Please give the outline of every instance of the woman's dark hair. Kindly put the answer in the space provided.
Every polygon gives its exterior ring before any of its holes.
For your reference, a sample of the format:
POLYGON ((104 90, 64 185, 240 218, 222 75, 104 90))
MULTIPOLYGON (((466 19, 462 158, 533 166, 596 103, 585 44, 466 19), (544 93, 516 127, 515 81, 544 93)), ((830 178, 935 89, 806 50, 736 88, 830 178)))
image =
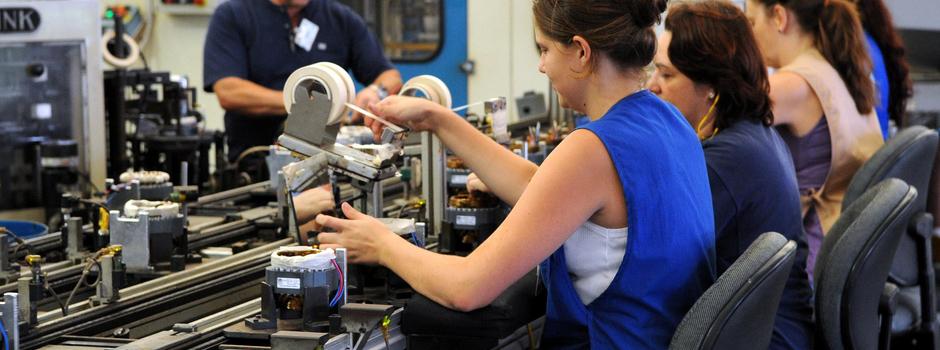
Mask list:
POLYGON ((623 69, 644 67, 650 63, 655 53, 656 38, 653 26, 660 21, 661 15, 666 8, 667 0, 535 0, 533 4, 535 23, 545 36, 569 46, 575 34, 584 37, 592 49, 605 53, 623 69))
POLYGON ((889 98, 889 116, 901 127, 906 109, 907 100, 913 95, 911 79, 909 75, 909 66, 906 60, 906 50, 900 37, 896 31, 889 11, 882 0, 855 0, 863 28, 874 40, 881 50, 888 76, 890 93, 889 98))
POLYGON ((760 121, 769 126, 773 123, 772 104, 769 95, 770 87, 765 66, 749 22, 743 12, 729 1, 707 1, 691 3, 681 3, 671 6, 665 22, 665 29, 673 34, 668 49, 669 59, 676 68, 694 82, 712 87, 720 97, 716 106, 716 129, 727 129, 738 120, 752 119, 760 121))
POLYGON ((803 29, 814 36, 816 47, 840 75, 852 97, 859 113, 864 114, 872 112, 875 99, 874 83, 871 79, 872 64, 868 55, 859 18, 854 4, 846 0, 755 0, 762 3, 770 12, 774 5, 779 4, 796 14, 797 20, 803 29))

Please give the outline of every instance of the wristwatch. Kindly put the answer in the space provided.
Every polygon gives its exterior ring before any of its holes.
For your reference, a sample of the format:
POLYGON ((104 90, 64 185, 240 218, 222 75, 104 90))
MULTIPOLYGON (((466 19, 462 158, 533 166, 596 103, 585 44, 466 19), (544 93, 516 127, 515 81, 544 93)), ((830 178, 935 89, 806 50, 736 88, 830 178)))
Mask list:
POLYGON ((368 88, 375 90, 378 95, 380 100, 384 100, 385 98, 389 96, 388 90, 383 86, 379 83, 375 83, 368 86, 368 88))

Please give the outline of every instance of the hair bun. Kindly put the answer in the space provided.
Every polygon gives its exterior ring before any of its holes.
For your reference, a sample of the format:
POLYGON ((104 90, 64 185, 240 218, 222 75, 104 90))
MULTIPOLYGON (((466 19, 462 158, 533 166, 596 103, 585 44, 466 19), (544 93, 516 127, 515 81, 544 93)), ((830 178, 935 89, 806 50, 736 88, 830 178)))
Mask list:
POLYGON ((652 26, 660 22, 662 14, 667 9, 668 0, 621 0, 620 3, 622 4, 625 14, 633 19, 635 25, 640 28, 652 26))
POLYGON ((653 26, 659 22, 662 14, 666 9, 668 0, 537 0, 532 3, 536 26, 547 36, 553 40, 563 43, 569 43, 574 36, 580 36, 586 39, 593 49, 607 54, 622 68, 636 68, 646 66, 651 61, 655 51, 656 38, 653 26))

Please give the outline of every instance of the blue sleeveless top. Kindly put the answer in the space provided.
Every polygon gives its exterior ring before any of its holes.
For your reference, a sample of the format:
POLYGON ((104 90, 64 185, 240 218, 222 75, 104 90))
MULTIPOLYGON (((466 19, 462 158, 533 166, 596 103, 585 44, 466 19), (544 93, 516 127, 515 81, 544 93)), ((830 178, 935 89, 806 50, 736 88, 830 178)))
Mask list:
POLYGON ((868 53, 872 63, 872 75, 877 91, 875 109, 882 132, 883 138, 887 141, 889 134, 889 123, 890 115, 889 110, 890 83, 882 51, 872 36, 866 31, 864 33, 867 44, 868 53))
POLYGON ((700 295, 714 282, 715 273, 714 221, 710 188, 701 144, 688 123, 677 110, 648 91, 644 90, 620 100, 601 118, 582 127, 596 134, 605 146, 621 181, 627 207, 629 232, 625 254, 619 270, 606 291, 588 305, 584 305, 579 298, 568 274, 563 246, 540 265, 545 283, 548 287, 548 302, 541 348, 648 349, 667 349, 675 328, 700 295))

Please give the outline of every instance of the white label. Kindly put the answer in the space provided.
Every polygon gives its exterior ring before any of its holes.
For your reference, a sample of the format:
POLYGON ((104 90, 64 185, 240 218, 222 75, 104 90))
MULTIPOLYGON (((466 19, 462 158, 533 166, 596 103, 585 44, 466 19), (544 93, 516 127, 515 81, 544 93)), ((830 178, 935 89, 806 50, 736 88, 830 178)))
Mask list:
POLYGON ((467 183, 468 175, 453 175, 451 178, 451 183, 454 184, 465 184, 467 183))
POLYGON ((38 103, 33 105, 32 115, 34 119, 42 120, 46 120, 52 118, 52 107, 50 103, 38 103))
POLYGON ((319 26, 305 18, 304 18, 297 28, 294 42, 300 47, 309 52, 314 43, 319 31, 319 26))
POLYGON ((510 136, 508 130, 508 112, 505 100, 504 99, 496 103, 495 101, 494 103, 492 115, 493 127, 493 134, 497 142, 508 142, 510 136))
POLYGON ((278 277, 276 282, 277 288, 294 289, 300 289, 301 284, 300 279, 294 278, 282 278, 278 277))
POLYGON ((456 221, 457 225, 472 226, 476 225, 476 218, 473 216, 467 216, 459 215, 457 216, 456 217, 456 221))

